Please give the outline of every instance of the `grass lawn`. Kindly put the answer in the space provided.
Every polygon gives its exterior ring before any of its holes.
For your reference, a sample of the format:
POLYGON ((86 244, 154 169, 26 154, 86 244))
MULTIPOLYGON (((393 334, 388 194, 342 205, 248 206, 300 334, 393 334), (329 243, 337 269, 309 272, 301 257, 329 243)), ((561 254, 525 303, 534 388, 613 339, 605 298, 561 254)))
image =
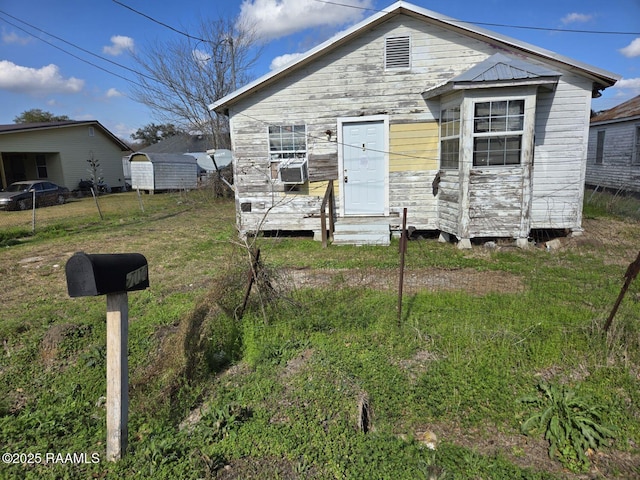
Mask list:
MULTIPOLYGON (((563 479, 640 477, 640 286, 633 282, 607 335, 602 328, 624 281, 625 270, 638 254, 640 225, 636 219, 616 217, 610 199, 595 196, 585 208, 584 236, 561 239, 561 248, 520 250, 500 241, 497 249, 478 245, 467 251, 429 239, 413 239, 408 245, 402 315, 398 318, 398 243, 385 247, 329 246, 304 238, 257 238, 250 242, 261 251, 262 266, 242 318, 238 318, 246 290, 251 259, 248 247, 236 237, 234 203, 198 192, 144 196, 143 212, 134 193, 101 197, 102 220, 90 198, 37 212, 43 221, 34 235, 17 227, 2 230, 0 256, 0 442, 4 463, 0 465, 0 478, 319 479, 563 479), (105 457, 105 297, 68 298, 64 264, 77 251, 92 253, 139 252, 149 260, 150 289, 129 294, 129 368, 130 376, 129 447, 123 460, 111 464, 105 457)), ((10 214, 15 224, 29 223, 28 212, 0 212, 10 214)), ((625 199, 625 211, 638 210, 625 199)))

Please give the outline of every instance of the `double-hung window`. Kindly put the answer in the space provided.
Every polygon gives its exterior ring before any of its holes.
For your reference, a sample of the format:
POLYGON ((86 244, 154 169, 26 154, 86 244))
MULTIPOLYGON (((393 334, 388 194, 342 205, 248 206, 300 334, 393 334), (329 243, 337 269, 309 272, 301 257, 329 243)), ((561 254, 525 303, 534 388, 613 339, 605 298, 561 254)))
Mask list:
POLYGON ((269 153, 271 164, 271 175, 273 179, 278 178, 278 166, 293 159, 305 159, 307 154, 306 130, 306 126, 303 124, 292 125, 271 125, 268 130, 269 148, 269 153))
POLYGON ((478 167, 487 166, 496 166, 517 165, 521 164, 521 158, 524 128, 525 101, 520 99, 507 100, 480 102, 475 103, 474 110, 474 120, 473 165, 478 167))
POLYGON ((440 164, 442 169, 458 169, 459 165, 460 125, 460 107, 457 106, 449 108, 443 109, 441 113, 440 128, 440 164))

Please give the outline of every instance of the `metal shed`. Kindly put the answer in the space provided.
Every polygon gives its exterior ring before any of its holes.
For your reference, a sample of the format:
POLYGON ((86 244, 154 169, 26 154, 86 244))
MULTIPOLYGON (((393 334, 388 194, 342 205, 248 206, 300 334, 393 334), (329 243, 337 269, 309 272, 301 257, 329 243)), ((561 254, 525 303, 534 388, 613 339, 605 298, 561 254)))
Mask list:
POLYGON ((195 158, 190 155, 174 154, 148 153, 136 152, 129 157, 132 189, 153 191, 174 190, 196 188, 198 179, 198 166, 195 158))

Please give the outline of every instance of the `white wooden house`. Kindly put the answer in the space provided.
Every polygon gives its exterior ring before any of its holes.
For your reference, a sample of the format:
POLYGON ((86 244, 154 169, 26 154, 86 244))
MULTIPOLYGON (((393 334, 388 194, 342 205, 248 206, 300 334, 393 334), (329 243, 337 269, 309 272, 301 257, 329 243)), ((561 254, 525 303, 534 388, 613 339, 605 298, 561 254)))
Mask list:
POLYGON ((616 75, 537 47, 400 1, 313 49, 291 63, 260 78, 210 105, 213 111, 229 116, 234 164, 238 230, 244 235, 270 230, 306 230, 321 238, 321 208, 329 180, 335 185, 336 213, 336 242, 388 244, 390 232, 401 227, 403 209, 407 208, 407 226, 420 230, 436 230, 459 239, 459 247, 469 247, 474 237, 512 237, 525 246, 531 229, 565 229, 580 233, 591 98, 617 81, 616 75))
POLYGON ((640 193, 640 95, 591 118, 586 175, 586 184, 590 186, 628 192, 640 193))

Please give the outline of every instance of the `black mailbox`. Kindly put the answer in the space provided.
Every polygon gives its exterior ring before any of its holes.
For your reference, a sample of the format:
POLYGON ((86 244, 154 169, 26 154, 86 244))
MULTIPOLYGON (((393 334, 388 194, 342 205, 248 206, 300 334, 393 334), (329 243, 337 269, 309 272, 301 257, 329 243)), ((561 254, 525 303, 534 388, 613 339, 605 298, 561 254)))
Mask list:
POLYGON ((71 297, 93 296, 147 289, 149 287, 147 259, 141 254, 135 253, 111 254, 88 254, 79 251, 69 259, 66 265, 66 272, 68 292, 71 297))

